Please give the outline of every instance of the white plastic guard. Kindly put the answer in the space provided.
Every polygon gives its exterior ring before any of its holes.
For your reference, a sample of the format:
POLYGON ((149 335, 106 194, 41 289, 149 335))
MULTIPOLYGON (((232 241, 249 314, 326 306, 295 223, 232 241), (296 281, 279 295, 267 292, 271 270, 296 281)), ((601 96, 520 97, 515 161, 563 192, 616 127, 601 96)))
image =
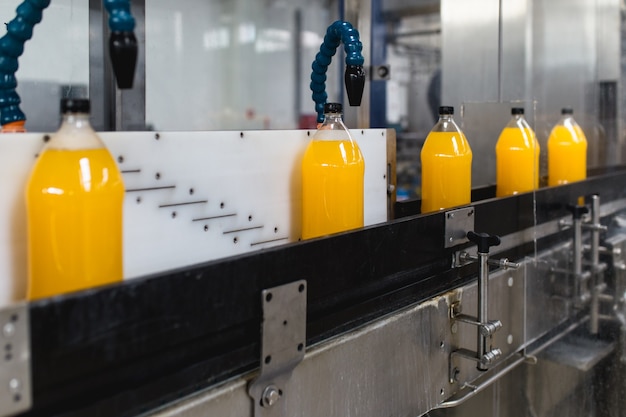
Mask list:
MULTIPOLYGON (((300 236, 300 164, 305 147, 314 131, 299 130, 281 131, 154 132, 105 132, 100 134, 122 170, 127 192, 124 209, 124 275, 127 279, 296 241, 300 236)), ((35 157, 43 145, 43 134, 0 134, 0 189, 3 197, 0 201, 0 307, 24 298, 26 279, 26 226, 24 188, 35 157)), ((362 151, 365 161, 365 225, 387 221, 387 166, 386 131, 382 129, 351 130, 362 151)))

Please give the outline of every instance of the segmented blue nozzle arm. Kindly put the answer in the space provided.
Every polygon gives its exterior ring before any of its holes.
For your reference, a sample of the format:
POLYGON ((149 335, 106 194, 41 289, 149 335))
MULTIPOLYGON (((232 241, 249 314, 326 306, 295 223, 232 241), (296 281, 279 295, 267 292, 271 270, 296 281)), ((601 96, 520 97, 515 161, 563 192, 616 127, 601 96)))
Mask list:
POLYGON ((104 0, 104 5, 109 14, 109 25, 110 29, 109 46, 109 53, 118 88, 123 89, 132 88, 138 53, 138 43, 134 33, 135 21, 130 11, 130 4, 129 0, 104 0))
MULTIPOLYGON (((12 122, 25 121, 26 117, 19 107, 21 100, 16 91, 17 83, 15 74, 19 66, 18 59, 23 54, 25 42, 32 37, 34 26, 42 20, 43 10, 50 5, 50 0, 24 0, 16 10, 16 16, 7 26, 7 33, 0 40, 0 124, 5 125, 12 122)), ((135 26, 135 21, 130 12, 130 0, 104 0, 104 5, 109 14, 109 26, 112 32, 120 32, 125 33, 132 32, 135 26)))
POLYGON ((109 14, 109 19, 108 21, 111 32, 132 32, 135 27, 135 20, 130 11, 130 0, 104 0, 104 6, 109 14))
POLYGON ((338 47, 342 41, 346 55, 346 70, 345 79, 350 105, 360 105, 364 83, 363 63, 364 59, 361 53, 362 49, 362 44, 359 39, 359 33, 349 22, 335 21, 327 30, 319 52, 312 64, 312 70, 310 87, 312 91, 312 97, 315 103, 315 108, 318 122, 324 122, 324 105, 327 99, 326 87, 325 83, 327 70, 338 47))
POLYGON ((50 4, 50 0, 26 0, 16 8, 17 16, 7 24, 7 33, 0 40, 0 124, 5 125, 12 122, 23 121, 27 118, 19 107, 21 101, 16 91, 17 83, 15 73, 19 67, 18 58, 23 54, 25 42, 32 37, 34 26, 42 20, 43 10, 50 4))

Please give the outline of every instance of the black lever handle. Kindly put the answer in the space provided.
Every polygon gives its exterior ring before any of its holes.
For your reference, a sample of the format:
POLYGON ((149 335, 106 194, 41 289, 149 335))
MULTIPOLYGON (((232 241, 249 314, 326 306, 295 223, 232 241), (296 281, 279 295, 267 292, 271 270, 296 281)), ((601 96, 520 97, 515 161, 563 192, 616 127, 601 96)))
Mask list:
POLYGON ((498 246, 501 242, 500 238, 496 235, 492 235, 485 233, 476 233, 470 230, 467 234, 467 238, 478 246, 478 253, 489 253, 489 248, 492 246, 498 246))
POLYGON ((572 214, 574 219, 581 219, 583 215, 587 214, 589 212, 589 208, 587 206, 581 205, 568 205, 568 209, 572 214))

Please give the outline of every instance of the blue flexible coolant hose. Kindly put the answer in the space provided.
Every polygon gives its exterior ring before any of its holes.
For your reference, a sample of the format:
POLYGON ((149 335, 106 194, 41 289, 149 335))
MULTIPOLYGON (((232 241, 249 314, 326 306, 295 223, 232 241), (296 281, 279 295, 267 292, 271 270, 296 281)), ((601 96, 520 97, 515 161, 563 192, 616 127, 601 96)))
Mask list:
POLYGON ((17 16, 7 24, 7 33, 0 40, 0 124, 5 125, 14 122, 23 122, 26 118, 24 114, 19 107, 21 100, 16 91, 17 83, 15 73, 19 67, 18 58, 23 54, 25 42, 32 37, 34 26, 42 20, 43 10, 50 4, 50 0, 26 0, 16 8, 17 16))
MULTIPOLYGON (((24 0, 16 10, 16 16, 7 26, 7 33, 0 40, 0 124, 4 126, 11 123, 22 123, 27 119, 19 107, 21 100, 16 91, 17 83, 15 74, 19 66, 18 59, 23 54, 25 42, 32 37, 34 26, 42 20, 43 10, 50 5, 50 0, 24 0)), ((104 6, 109 14, 109 27, 113 33, 123 33, 126 37, 134 31, 135 21, 130 12, 130 0, 104 0, 104 6)), ((123 64, 133 60, 125 56, 123 64)), ((134 62, 131 70, 134 70, 134 62)), ((132 86, 132 74, 130 82, 132 86)))
POLYGON ((341 21, 336 21, 328 27, 319 52, 312 64, 312 70, 310 87, 312 91, 312 97, 315 103, 315 108, 317 115, 317 120, 320 124, 324 119, 324 105, 327 99, 326 87, 325 83, 327 70, 338 47, 342 41, 346 55, 345 61, 346 65, 345 81, 350 105, 356 106, 360 105, 365 79, 363 68, 364 59, 361 53, 363 46, 359 39, 359 33, 349 22, 341 21))

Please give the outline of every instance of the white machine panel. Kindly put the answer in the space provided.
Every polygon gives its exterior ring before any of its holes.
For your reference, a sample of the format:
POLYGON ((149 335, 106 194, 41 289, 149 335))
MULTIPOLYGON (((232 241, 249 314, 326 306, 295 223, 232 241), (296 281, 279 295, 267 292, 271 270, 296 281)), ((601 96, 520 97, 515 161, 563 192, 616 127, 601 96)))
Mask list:
MULTIPOLYGON (((104 132, 100 134, 122 171, 126 189, 124 208, 124 277, 128 279, 296 241, 300 238, 301 182, 300 164, 304 150, 314 131, 292 130, 284 131, 138 132, 104 132)), ((25 185, 36 154, 44 146, 43 134, 0 134, 0 179, 3 197, 0 201, 0 307, 24 298, 26 281, 26 223, 24 193, 25 185)), ((351 130, 362 151, 365 161, 365 225, 387 221, 387 158, 386 131, 381 129, 351 130)))

